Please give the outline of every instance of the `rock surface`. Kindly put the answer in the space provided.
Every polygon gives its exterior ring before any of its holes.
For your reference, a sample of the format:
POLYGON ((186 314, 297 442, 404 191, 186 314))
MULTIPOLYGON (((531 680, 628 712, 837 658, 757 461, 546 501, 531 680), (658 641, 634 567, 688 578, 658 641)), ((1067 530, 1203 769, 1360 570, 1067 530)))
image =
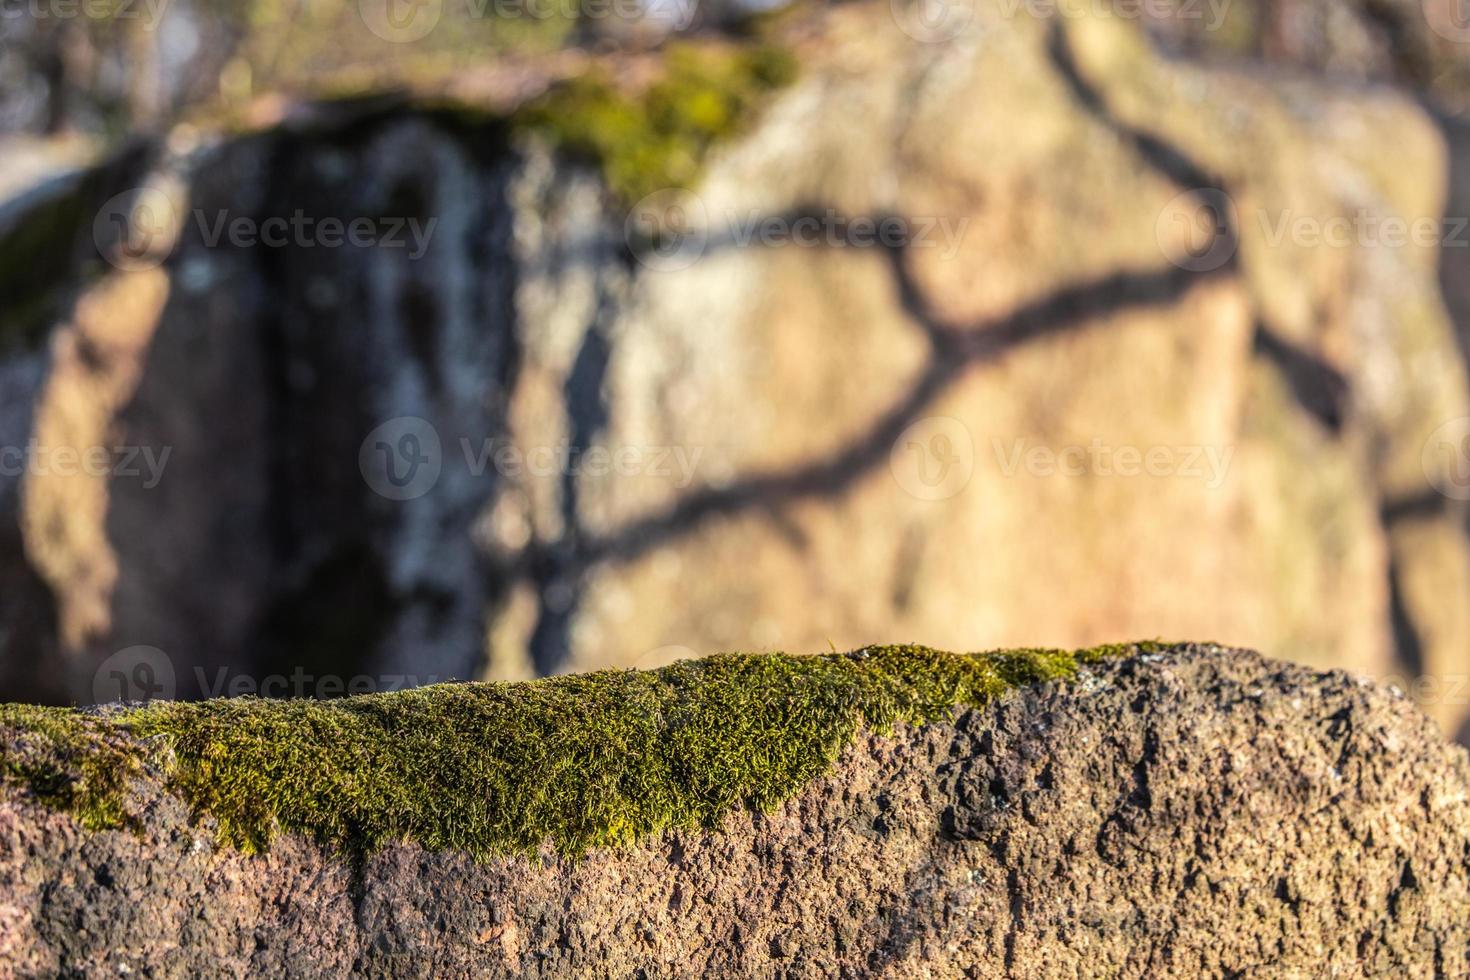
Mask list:
POLYGON ((0 955, 6 975, 345 977, 776 975, 997 976, 1458 976, 1470 969, 1470 762, 1399 695, 1339 672, 1324 674, 1213 646, 1190 646, 1095 666, 1074 683, 1023 689, 989 708, 891 737, 859 736, 831 773, 770 814, 735 813, 715 832, 670 834, 618 852, 595 852, 575 866, 547 853, 540 864, 512 857, 475 864, 461 855, 396 846, 354 864, 287 836, 259 857, 222 848, 157 786, 143 833, 91 832, 9 789, 0 801, 0 955))
MULTIPOLYGON (((592 167, 537 138, 509 139, 496 117, 384 102, 309 108, 247 135, 184 134, 148 180, 186 188, 178 238, 160 265, 77 282, 81 297, 26 366, 39 395, 4 426, 62 446, 120 443, 171 452, 161 480, 28 473, 0 501, 19 510, 6 577, 50 588, 59 650, 38 673, 88 702, 105 659, 138 643, 160 648, 182 696, 279 673, 345 678, 518 677, 739 649, 856 647, 903 635, 934 646, 1087 645, 1121 635, 1208 635, 1330 666, 1463 688, 1470 615, 1470 563, 1461 507, 1433 487, 1457 461, 1428 451, 1442 425, 1470 415, 1462 353, 1446 316, 1433 247, 1315 243, 1281 228, 1438 219, 1445 205, 1444 141, 1429 115, 1403 94, 1159 56, 1119 18, 1015 16, 1015 4, 981 1, 967 30, 926 43, 903 31, 889 3, 842 5, 791 32, 802 71, 744 130, 719 146, 692 191, 708 237, 687 264, 630 254, 626 209, 592 167), (220 214, 262 220, 302 209, 311 217, 379 215, 439 220, 426 250, 211 247, 203 233, 220 214), (836 224, 895 215, 921 240, 896 249, 731 242, 765 218, 789 226, 801 215, 836 224), (393 488, 379 454, 409 436, 439 448, 422 486, 393 488), (1207 226, 1200 205, 1224 195, 1235 209, 1234 227, 1207 226)), ((1426 697, 1426 709, 1452 728, 1466 711, 1464 695, 1426 697)), ((0 623, 0 645, 20 673, 39 655, 18 647, 0 623)))

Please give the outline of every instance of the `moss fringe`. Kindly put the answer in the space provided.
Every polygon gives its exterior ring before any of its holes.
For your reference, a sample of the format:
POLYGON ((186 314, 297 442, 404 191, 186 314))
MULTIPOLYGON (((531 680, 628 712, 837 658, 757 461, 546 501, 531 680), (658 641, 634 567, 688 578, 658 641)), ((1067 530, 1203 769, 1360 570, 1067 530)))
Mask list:
POLYGON ((1041 649, 958 655, 917 646, 890 646, 822 656, 732 655, 682 662, 654 671, 608 671, 523 682, 450 684, 329 701, 240 699, 155 703, 108 713, 17 705, 0 705, 0 778, 95 829, 138 828, 130 803, 130 783, 147 770, 156 773, 200 816, 214 819, 221 839, 248 852, 263 850, 278 832, 298 832, 339 851, 362 855, 397 840, 484 856, 500 853, 534 854, 547 843, 566 856, 628 844, 669 828, 709 828, 738 806, 770 810, 828 771, 862 727, 889 734, 896 725, 946 721, 960 708, 983 705, 1015 686, 1068 678, 1100 659, 1162 648, 1150 642, 1071 652, 1041 649))
POLYGON ((598 70, 563 83, 513 114, 512 127, 538 132, 566 153, 598 163, 611 191, 627 206, 658 190, 691 187, 698 177, 710 148, 717 142, 742 131, 768 94, 790 83, 796 75, 795 58, 779 46, 759 45, 720 51, 675 44, 665 51, 663 76, 638 95, 626 94, 598 70))

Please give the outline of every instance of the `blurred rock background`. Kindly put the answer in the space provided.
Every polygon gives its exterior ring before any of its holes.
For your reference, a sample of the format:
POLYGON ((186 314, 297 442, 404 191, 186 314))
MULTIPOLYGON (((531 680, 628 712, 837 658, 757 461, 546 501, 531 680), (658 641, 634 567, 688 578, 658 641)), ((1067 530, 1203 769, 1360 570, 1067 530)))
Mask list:
POLYGON ((1132 637, 1206 638, 1397 681, 1454 733, 1470 711, 1470 561, 1463 500, 1470 497, 1470 303, 1465 43, 1453 4, 1390 2, 858 2, 762 10, 711 4, 611 7, 425 3, 171 3, 64 16, 58 0, 3 7, 0 287, 0 495, 0 695, 67 702, 155 694, 332 694, 432 680, 636 666, 729 649, 817 650, 898 639, 954 648, 1083 644, 1132 637), (330 220, 367 222, 362 242, 331 241, 330 220))

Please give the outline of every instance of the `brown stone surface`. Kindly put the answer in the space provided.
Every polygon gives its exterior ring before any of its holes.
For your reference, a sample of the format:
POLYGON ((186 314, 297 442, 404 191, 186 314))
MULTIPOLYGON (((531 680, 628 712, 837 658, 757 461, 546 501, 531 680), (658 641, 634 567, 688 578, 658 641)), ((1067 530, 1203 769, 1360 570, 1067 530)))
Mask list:
POLYGON ((596 853, 574 866, 548 855, 540 865, 512 857, 476 865, 461 855, 397 846, 356 866, 286 837, 264 857, 217 849, 206 826, 190 827, 178 802, 160 795, 143 834, 93 833, 10 792, 0 802, 0 967, 5 976, 823 976, 1460 976, 1470 969, 1470 763, 1416 708, 1393 692, 1337 672, 1321 674, 1241 651, 1195 646, 1096 667, 1075 684, 1035 687, 949 724, 859 739, 831 774, 770 815, 736 814, 714 833, 673 833, 628 851, 596 853))

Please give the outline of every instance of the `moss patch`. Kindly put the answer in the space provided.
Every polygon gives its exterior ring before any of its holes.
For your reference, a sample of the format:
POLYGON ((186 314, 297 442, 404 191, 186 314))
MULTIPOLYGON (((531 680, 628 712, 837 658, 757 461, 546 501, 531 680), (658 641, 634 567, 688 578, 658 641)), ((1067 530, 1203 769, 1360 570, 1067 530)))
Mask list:
POLYGON ((660 189, 689 187, 698 175, 709 148, 718 140, 739 132, 768 93, 789 83, 795 75, 795 59, 783 49, 766 45, 730 50, 711 50, 675 44, 665 52, 663 76, 637 95, 623 92, 597 69, 559 85, 515 113, 513 125, 545 134, 563 151, 597 162, 611 190, 628 205, 660 189))
POLYGON ((88 829, 104 829, 134 825, 125 805, 129 780, 141 772, 144 752, 125 727, 103 716, 70 709, 6 704, 0 706, 0 753, 0 777, 8 783, 23 786, 43 804, 74 814, 88 829))
POLYGON ((95 829, 131 826, 128 783, 145 770, 156 771, 199 815, 215 818, 221 838, 247 851, 261 850, 280 831, 300 832, 327 846, 358 855, 399 839, 484 856, 494 853, 534 853, 547 842, 566 855, 626 844, 668 828, 710 828, 737 806, 770 809, 828 770, 862 727, 888 733, 899 723, 920 724, 948 719, 957 708, 983 705, 1013 686, 1071 677, 1086 663, 1161 646, 1138 644, 1074 652, 1034 650, 956 655, 916 646, 879 647, 822 656, 730 655, 679 663, 654 671, 611 671, 517 683, 454 684, 330 701, 231 699, 192 703, 159 703, 107 714, 12 705, 0 706, 0 776, 95 829))

